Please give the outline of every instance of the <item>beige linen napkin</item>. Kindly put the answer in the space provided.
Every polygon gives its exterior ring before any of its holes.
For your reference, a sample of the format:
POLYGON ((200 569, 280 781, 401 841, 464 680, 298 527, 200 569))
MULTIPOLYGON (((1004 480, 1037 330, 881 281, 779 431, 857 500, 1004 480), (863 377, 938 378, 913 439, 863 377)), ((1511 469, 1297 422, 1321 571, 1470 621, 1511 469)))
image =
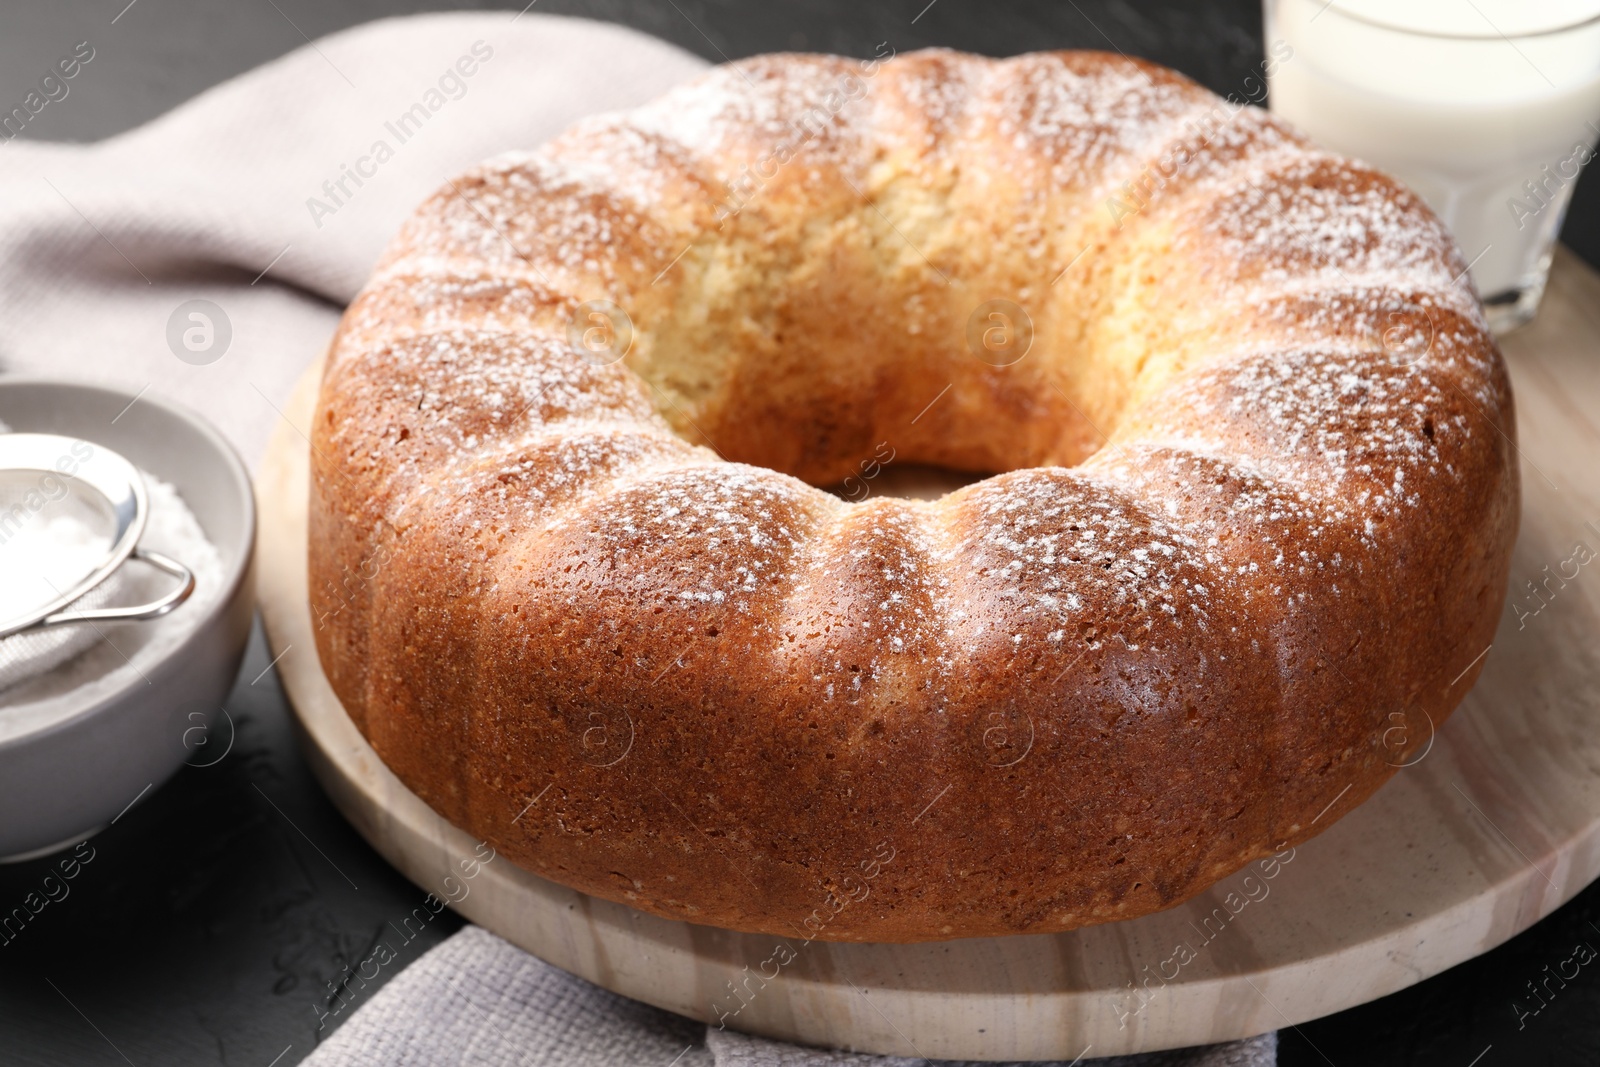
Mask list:
MULTIPOLYGON (((415 205, 452 173, 506 149, 536 146, 584 114, 639 104, 706 67, 702 61, 654 39, 612 25, 558 17, 485 13, 423 16, 377 22, 323 39, 210 91, 146 126, 95 145, 71 146, 0 140, 0 372, 92 379, 178 399, 209 415, 252 463, 258 458, 294 380, 322 348, 386 242, 415 205)), ((714 1063, 726 1067, 885 1067, 912 1062, 800 1048, 718 1031, 611 994, 547 965, 481 929, 468 927, 405 970, 341 1025, 306 1062, 322 1067, 457 1064, 536 1065, 714 1063)), ((1276 1062, 1274 1034, 1253 1041, 1106 1063, 1197 1067, 1260 1067, 1276 1062)), ((72 50, 81 63, 94 63, 95 41, 72 50)), ((47 106, 74 107, 71 93, 47 106)))
MULTIPOLYGON (((330 36, 203 94, 144 127, 94 145, 73 146, 0 139, 0 368, 9 373, 80 377, 160 393, 208 413, 250 461, 258 459, 289 386, 326 344, 341 313, 404 218, 449 175, 507 149, 536 146, 586 114, 640 104, 705 68, 706 63, 663 42, 611 24, 546 16, 483 13, 384 20, 330 36)), ((77 100, 70 94, 47 107, 69 109, 77 100)))

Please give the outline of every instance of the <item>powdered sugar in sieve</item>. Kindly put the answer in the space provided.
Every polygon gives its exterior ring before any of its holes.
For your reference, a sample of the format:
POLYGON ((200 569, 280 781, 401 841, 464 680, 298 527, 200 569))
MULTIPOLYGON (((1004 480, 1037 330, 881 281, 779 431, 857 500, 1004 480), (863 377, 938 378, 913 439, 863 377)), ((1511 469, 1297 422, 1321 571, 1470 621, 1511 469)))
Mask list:
POLYGON ((149 495, 142 474, 118 454, 85 441, 51 435, 0 433, 0 691, 54 669, 104 637, 101 625, 116 621, 151 619, 167 613, 188 598, 195 588, 195 577, 183 563, 138 545, 149 517, 149 495), (138 584, 129 567, 149 565, 171 577, 159 595, 142 603, 127 604, 128 595, 138 584))

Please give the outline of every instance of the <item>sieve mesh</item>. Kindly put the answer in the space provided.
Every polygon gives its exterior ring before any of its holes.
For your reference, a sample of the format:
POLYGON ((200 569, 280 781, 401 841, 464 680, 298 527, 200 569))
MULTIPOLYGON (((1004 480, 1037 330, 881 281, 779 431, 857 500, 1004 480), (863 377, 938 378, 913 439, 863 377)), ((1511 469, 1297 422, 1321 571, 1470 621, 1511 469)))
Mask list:
MULTIPOLYGON (((114 516, 108 500, 81 481, 46 472, 0 469, 0 620, 13 619, 44 606, 88 576, 105 560, 112 547, 114 516)), ((0 690, 57 667, 102 638, 94 624, 80 623, 21 633, 0 640, 0 690)), ((106 580, 73 602, 67 610, 83 610, 118 604, 128 587, 126 568, 119 568, 106 580)))

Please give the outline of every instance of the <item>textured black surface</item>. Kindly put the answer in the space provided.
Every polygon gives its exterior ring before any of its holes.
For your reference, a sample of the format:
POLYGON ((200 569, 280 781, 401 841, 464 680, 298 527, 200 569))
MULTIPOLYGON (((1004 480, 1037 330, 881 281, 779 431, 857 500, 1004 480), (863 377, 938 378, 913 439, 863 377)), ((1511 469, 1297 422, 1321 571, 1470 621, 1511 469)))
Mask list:
MULTIPOLYGON (((322 794, 294 746, 282 694, 268 665, 258 633, 228 707, 237 730, 232 749, 212 766, 187 768, 91 842, 94 858, 80 869, 67 897, 46 906, 0 954, 0 1065, 288 1065, 298 1062, 343 1016, 323 1016, 342 1003, 352 1009, 460 922, 446 911, 407 944, 397 927, 425 898, 363 843, 322 794), (340 982, 384 937, 399 956, 370 982, 340 982)), ((974 0, 795 0, 761 3, 726 0, 541 0, 535 9, 625 22, 714 60, 785 48, 867 55, 882 40, 901 51, 938 44, 998 55, 1049 47, 1116 48, 1172 65, 1220 92, 1237 91, 1260 57, 1259 6, 1251 0, 1145 3, 1100 0, 999 4, 974 0)), ((391 3, 380 0, 157 0, 32 3, 10 0, 0 7, 0 103, 21 98, 47 62, 87 38, 98 50, 66 101, 42 113, 26 135, 54 140, 93 140, 145 122, 211 85, 333 30, 385 15, 452 7, 523 6, 391 3)), ((1280 1061, 1286 1066, 1574 1064, 1600 1061, 1600 961, 1567 964, 1580 944, 1600 949, 1600 888, 1591 887, 1565 908, 1494 952, 1381 1001, 1284 1032, 1280 1061)), ((1600 199, 1581 184, 1563 238, 1593 263, 1600 254, 1600 199)), ((23 902, 56 861, 0 867, 0 914, 23 902)), ((222 748, 207 746, 194 759, 208 763, 222 748)))
POLYGON ((85 859, 69 882, 59 878, 60 856, 0 868, 0 907, 6 915, 47 884, 56 897, 0 949, 0 1064, 91 1065, 268 1064, 287 1049, 279 1067, 296 1062, 398 970, 462 924, 448 909, 426 923, 405 923, 426 897, 373 852, 332 807, 296 750, 283 699, 258 626, 238 682, 225 705, 229 714, 194 751, 188 767, 78 851, 85 859), (381 939, 397 956, 369 981, 359 977, 381 939))

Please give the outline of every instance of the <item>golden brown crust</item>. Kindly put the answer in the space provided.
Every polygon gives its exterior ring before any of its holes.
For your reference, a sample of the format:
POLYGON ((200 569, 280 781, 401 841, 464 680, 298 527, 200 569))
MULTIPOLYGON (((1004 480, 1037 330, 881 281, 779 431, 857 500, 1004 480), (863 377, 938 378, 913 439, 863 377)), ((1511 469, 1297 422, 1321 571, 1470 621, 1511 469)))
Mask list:
POLYGON ((1519 503, 1510 387, 1455 248, 1420 200, 1370 168, 1318 152, 1262 111, 1233 108, 1169 70, 1100 53, 1050 53, 1001 60, 930 51, 883 61, 772 55, 721 68, 635 112, 586 120, 538 153, 504 156, 446 185, 406 225, 335 338, 313 434, 310 562, 319 654, 336 692, 383 760, 431 806, 533 872, 671 918, 804 938, 903 941, 1068 929, 1168 908, 1251 860, 1322 830, 1381 785, 1468 690, 1499 613, 1519 503), (840 500, 811 487, 909 460, 1001 474, 934 501, 840 500), (969 343, 978 307, 998 298, 1024 309, 1033 342, 1019 360, 969 343), (596 299, 624 309, 628 352, 579 348, 596 299))

